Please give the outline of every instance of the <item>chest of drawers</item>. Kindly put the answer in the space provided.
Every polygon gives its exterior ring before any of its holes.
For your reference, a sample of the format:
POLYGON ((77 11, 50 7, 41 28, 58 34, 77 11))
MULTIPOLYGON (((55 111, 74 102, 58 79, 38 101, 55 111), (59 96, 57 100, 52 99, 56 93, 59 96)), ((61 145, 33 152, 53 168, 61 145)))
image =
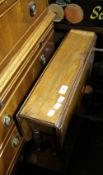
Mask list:
MULTIPOLYGON (((15 117, 16 113, 32 86, 36 81, 37 78, 40 74, 48 62, 54 50, 54 31, 53 22, 54 15, 52 12, 48 13, 47 4, 48 6, 47 0, 41 1, 42 0, 36 1, 8 1, 5 5, 5 1, 0 4, 0 44, 1 48, 0 55, 0 134, 0 175, 5 175, 11 173, 16 161, 20 154, 20 152, 24 144, 25 140, 20 134, 15 122, 15 117), (30 8, 33 4, 33 9, 30 8), (34 12, 31 10, 35 10, 34 12)), ((29 138, 31 137, 31 132, 28 132, 29 138)))
POLYGON ((42 3, 42 0, 34 0, 36 1, 28 0, 10 0, 4 1, 6 0, 1 0, 0 9, 0 45, 1 49, 0 54, 0 70, 4 68, 12 58, 12 57, 26 40, 31 33, 42 20, 48 11, 46 9, 48 5, 48 1, 46 0, 44 0, 42 3), (32 14, 31 16, 31 12, 32 10, 32 14))

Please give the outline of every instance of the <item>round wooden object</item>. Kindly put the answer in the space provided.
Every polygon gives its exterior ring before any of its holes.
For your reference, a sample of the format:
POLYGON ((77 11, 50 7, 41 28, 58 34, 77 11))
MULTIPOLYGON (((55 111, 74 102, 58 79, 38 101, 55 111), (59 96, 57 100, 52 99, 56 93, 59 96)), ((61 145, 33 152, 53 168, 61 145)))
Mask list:
POLYGON ((75 4, 71 4, 67 5, 67 6, 64 11, 65 18, 68 19, 66 20, 74 24, 80 23, 83 19, 84 17, 84 12, 82 8, 83 7, 78 6, 80 5, 75 4))
POLYGON ((50 10, 56 14, 54 21, 56 22, 60 22, 64 17, 64 12, 63 8, 59 5, 55 4, 51 4, 49 7, 50 10))

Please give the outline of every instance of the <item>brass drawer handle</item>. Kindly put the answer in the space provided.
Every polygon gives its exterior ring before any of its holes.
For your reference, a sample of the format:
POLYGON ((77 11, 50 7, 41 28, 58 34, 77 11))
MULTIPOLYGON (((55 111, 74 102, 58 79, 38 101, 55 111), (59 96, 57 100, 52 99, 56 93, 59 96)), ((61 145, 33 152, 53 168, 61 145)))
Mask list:
POLYGON ((43 53, 40 57, 40 62, 41 66, 45 65, 46 63, 46 58, 44 54, 43 53))
POLYGON ((17 136, 13 138, 11 143, 12 145, 12 147, 17 147, 19 145, 20 141, 19 137, 17 136))
POLYGON ((5 127, 9 127, 10 126, 12 122, 12 119, 9 115, 5 115, 3 118, 3 124, 5 127))

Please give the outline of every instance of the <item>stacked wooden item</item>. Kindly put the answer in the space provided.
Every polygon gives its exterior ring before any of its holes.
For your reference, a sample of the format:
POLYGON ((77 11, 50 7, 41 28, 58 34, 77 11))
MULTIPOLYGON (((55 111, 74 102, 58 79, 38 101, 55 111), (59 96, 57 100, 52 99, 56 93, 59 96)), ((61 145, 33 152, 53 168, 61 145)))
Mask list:
POLYGON ((30 89, 35 82, 40 73, 49 60, 53 52, 54 48, 54 32, 53 25, 54 13, 48 11, 47 7, 48 7, 48 0, 34 0, 36 1, 28 0, 0 0, 0 175, 4 175, 11 174, 16 161, 20 154, 20 152, 24 144, 24 138, 20 134, 15 122, 15 115, 20 106, 27 94, 30 89))
MULTIPOLYGON (((28 96, 17 115, 18 121, 23 135, 28 141, 28 133, 31 132, 34 140, 34 151, 31 155, 30 162, 42 166, 60 170, 62 168, 62 164, 56 164, 57 156, 60 161, 60 153, 63 149, 66 132, 73 114, 73 112, 80 101, 83 94, 83 91, 85 88, 87 77, 89 76, 93 61, 94 55, 93 50, 96 41, 96 37, 95 33, 91 32, 75 30, 71 30, 67 35, 62 43, 55 53, 47 66, 28 96), (27 128, 26 125, 28 125, 28 130, 27 128)), ((63 163, 62 161, 59 162, 63 163)))

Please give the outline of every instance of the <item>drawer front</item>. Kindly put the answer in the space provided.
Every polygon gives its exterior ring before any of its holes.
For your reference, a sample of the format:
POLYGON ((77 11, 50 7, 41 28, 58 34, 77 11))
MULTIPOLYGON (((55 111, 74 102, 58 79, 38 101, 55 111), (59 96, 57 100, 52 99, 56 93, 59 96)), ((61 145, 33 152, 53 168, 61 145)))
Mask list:
POLYGON ((45 42, 43 49, 39 52, 37 56, 36 60, 35 64, 36 62, 34 69, 34 74, 35 74, 39 71, 40 73, 39 69, 40 71, 48 62, 50 58, 51 57, 54 50, 54 33, 52 32, 49 37, 47 41, 48 42, 45 42))
POLYGON ((5 146, 1 152, 0 150, 0 175, 4 175, 8 174, 9 170, 11 170, 11 169, 13 165, 15 160, 16 160, 17 156, 19 156, 18 153, 19 150, 22 145, 23 141, 23 137, 22 139, 18 132, 16 128, 14 128, 9 138, 8 139, 8 140, 5 146))
MULTIPOLYGON (((5 60, 5 65, 7 61, 8 60, 4 58, 7 56, 8 56, 9 53, 13 51, 14 48, 18 48, 22 42, 26 40, 28 35, 30 34, 41 20, 39 18, 47 7, 47 0, 25 0, 1 0, 0 9, 0 23, 2 27, 0 27, 0 44, 1 48, 0 57, 0 61, 2 64, 5 60), (3 12, 5 10, 7 11, 3 12), (7 7, 11 7, 9 8, 7 7), (7 9, 8 8, 8 10, 5 9, 7 9), (34 13, 33 11, 34 9, 34 13)), ((7 59, 10 60, 10 57, 7 59)), ((43 17, 45 16, 44 14, 43 17)))
POLYGON ((12 112, 11 111, 15 109, 11 108, 14 106, 12 105, 13 106, 9 105, 9 108, 7 105, 6 111, 3 113, 2 114, 0 118, 0 152, 4 146, 5 140, 9 133, 11 132, 14 125, 14 123, 13 118, 11 114, 12 112))
POLYGON ((38 76, 40 72, 44 67, 45 65, 48 61, 54 49, 54 34, 55 33, 51 32, 50 36, 49 36, 47 41, 43 44, 43 46, 40 50, 38 54, 36 55, 34 60, 33 61, 29 66, 26 71, 22 76, 20 79, 19 83, 16 86, 14 90, 10 96, 9 99, 6 104, 2 111, 1 110, 0 117, 0 148, 1 150, 3 146, 8 135, 8 134, 12 128, 14 122, 13 121, 13 116, 17 110, 18 106, 20 106, 20 104, 23 100, 26 94, 35 80, 37 76, 38 76), (6 118, 6 123, 9 120, 9 124, 6 124, 5 126, 5 116, 6 118), (41 63, 41 57, 43 57, 43 61, 45 62, 41 63), (9 117, 9 119, 8 119, 7 117, 9 117), (49 49, 49 53, 48 51, 49 49), (20 93, 21 92, 23 93, 20 93))
MULTIPOLYGON (((19 57, 18 62, 16 58, 16 64, 15 62, 14 66, 10 67, 12 63, 8 65, 9 72, 8 73, 7 70, 3 73, 5 73, 6 71, 6 75, 4 74, 4 78, 5 77, 3 81, 1 81, 1 85, 2 84, 5 84, 3 88, 2 86, 1 89, 2 89, 0 93, 1 94, 0 96, 0 100, 1 108, 3 108, 3 107, 10 95, 14 89, 16 85, 17 85, 21 78, 24 74, 24 73, 28 68, 30 64, 34 61, 35 57, 40 50, 43 49, 44 46, 46 41, 47 41, 50 34, 53 30, 53 25, 49 25, 49 26, 46 30, 46 32, 42 32, 42 34, 39 34, 39 35, 38 41, 37 38, 35 38, 31 41, 31 45, 33 45, 30 50, 29 47, 30 47, 30 43, 28 47, 27 46, 23 47, 26 48, 25 51, 20 50, 22 51, 21 52, 19 52, 23 54, 19 54, 18 58, 19 57), (22 58, 23 56, 23 59, 21 63, 19 63, 19 67, 18 65, 16 70, 15 68, 16 66, 20 59, 21 60, 22 58), (25 52, 28 52, 28 54, 26 53, 28 55, 25 55, 25 52), (10 73, 10 72, 12 73, 13 71, 12 77, 10 73), (6 79, 8 81, 5 85, 6 79), (35 42, 36 39, 36 43, 35 42), (29 48, 29 52, 28 51, 29 48)), ((36 35, 34 36, 36 37, 36 35)))

